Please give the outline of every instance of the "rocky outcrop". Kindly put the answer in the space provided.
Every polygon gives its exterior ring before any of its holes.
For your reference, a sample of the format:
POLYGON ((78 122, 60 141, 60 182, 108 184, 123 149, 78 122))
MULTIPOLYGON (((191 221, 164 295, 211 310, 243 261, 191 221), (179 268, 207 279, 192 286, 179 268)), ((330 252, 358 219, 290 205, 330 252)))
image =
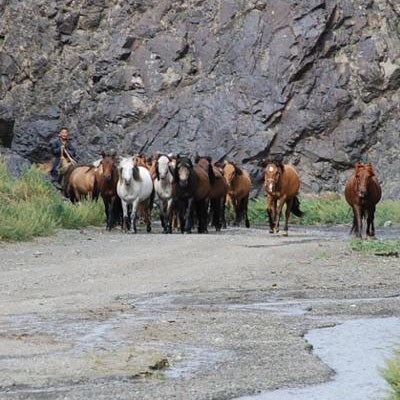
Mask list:
POLYGON ((84 0, 78 1, 0 0, 0 144, 31 160, 48 157, 49 142, 61 126, 69 126, 82 159, 96 158, 103 147, 114 147, 123 152, 133 152, 143 148, 149 153, 156 150, 207 153, 216 159, 226 156, 246 163, 256 176, 258 160, 268 156, 281 155, 300 169, 304 191, 341 190, 354 162, 362 157, 375 163, 386 196, 400 196, 399 140, 400 68, 400 6, 396 0, 245 0, 84 0))

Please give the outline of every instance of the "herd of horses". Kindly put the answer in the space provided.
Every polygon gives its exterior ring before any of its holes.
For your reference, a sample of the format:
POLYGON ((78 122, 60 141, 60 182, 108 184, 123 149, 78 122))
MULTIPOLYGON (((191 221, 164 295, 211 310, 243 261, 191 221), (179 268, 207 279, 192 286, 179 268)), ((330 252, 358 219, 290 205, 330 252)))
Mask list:
MULTIPOLYGON (((145 222, 147 232, 151 232, 151 218, 153 205, 158 204, 163 233, 172 233, 174 227, 185 233, 191 233, 196 223, 198 233, 206 233, 210 224, 218 231, 226 227, 225 210, 227 204, 234 209, 234 225, 238 226, 243 219, 246 227, 250 226, 248 215, 248 205, 252 182, 249 172, 233 161, 213 162, 211 157, 196 155, 193 160, 186 156, 157 153, 150 158, 142 154, 126 157, 118 157, 114 151, 101 153, 102 158, 92 164, 69 165, 63 178, 63 194, 73 202, 78 202, 87 196, 93 199, 102 198, 105 208, 107 231, 120 224, 123 231, 137 232, 138 217, 145 222)), ((285 219, 283 235, 288 236, 288 221, 291 213, 299 217, 303 215, 298 197, 300 186, 300 177, 294 166, 271 160, 263 162, 264 174, 264 188, 267 201, 266 207, 270 233, 277 233, 280 229, 280 220, 283 210, 285 219)), ((353 211, 353 222, 351 232, 357 237, 362 238, 362 222, 365 217, 367 221, 366 236, 372 239, 375 235, 374 220, 376 205, 381 197, 381 188, 371 164, 357 162, 352 176, 348 181, 345 188, 345 197, 353 211)))

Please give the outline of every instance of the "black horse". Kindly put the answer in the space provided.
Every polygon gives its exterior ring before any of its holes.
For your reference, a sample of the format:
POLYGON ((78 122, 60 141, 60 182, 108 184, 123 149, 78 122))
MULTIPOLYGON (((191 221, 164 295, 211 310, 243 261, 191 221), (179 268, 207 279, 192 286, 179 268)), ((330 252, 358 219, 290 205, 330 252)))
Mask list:
POLYGON ((181 157, 178 155, 176 159, 176 165, 174 173, 174 208, 177 210, 181 232, 191 233, 191 230, 193 226, 193 215, 195 207, 195 196, 198 179, 193 167, 192 161, 186 157, 181 157))

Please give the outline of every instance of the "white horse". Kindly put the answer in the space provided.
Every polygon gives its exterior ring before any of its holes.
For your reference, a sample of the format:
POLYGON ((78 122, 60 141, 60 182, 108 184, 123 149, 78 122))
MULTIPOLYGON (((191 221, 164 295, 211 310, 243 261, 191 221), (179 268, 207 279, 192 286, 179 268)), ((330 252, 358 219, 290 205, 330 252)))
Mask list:
POLYGON ((163 228, 163 233, 172 233, 172 215, 173 193, 174 171, 174 163, 169 156, 161 154, 157 156, 155 169, 156 175, 154 182, 155 191, 159 200, 160 214, 161 223, 163 228))
POLYGON ((128 231, 131 227, 136 234, 137 230, 136 223, 137 221, 137 210, 139 203, 143 205, 144 209, 147 228, 147 232, 151 232, 151 210, 153 198, 153 182, 149 170, 143 166, 138 166, 131 156, 125 158, 121 158, 119 164, 119 179, 117 185, 117 193, 121 200, 123 211, 123 230, 128 231), (132 206, 131 210, 129 210, 130 206, 132 206))

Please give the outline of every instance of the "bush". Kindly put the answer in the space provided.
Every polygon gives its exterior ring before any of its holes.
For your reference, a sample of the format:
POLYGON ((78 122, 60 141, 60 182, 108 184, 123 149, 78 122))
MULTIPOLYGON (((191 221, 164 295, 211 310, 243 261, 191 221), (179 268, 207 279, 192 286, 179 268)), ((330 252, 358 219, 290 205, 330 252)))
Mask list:
POLYGON ((102 202, 86 201, 76 205, 62 199, 60 195, 51 183, 45 177, 42 171, 34 167, 28 168, 18 180, 8 173, 6 165, 0 160, 0 240, 26 240, 36 236, 50 235, 58 228, 78 228, 90 225, 102 225, 105 221, 104 208, 102 202))
POLYGON ((381 372, 382 375, 386 381, 387 381, 391 388, 391 392, 386 400, 400 400, 400 348, 395 350, 394 354, 391 358, 386 361, 386 366, 381 372))

